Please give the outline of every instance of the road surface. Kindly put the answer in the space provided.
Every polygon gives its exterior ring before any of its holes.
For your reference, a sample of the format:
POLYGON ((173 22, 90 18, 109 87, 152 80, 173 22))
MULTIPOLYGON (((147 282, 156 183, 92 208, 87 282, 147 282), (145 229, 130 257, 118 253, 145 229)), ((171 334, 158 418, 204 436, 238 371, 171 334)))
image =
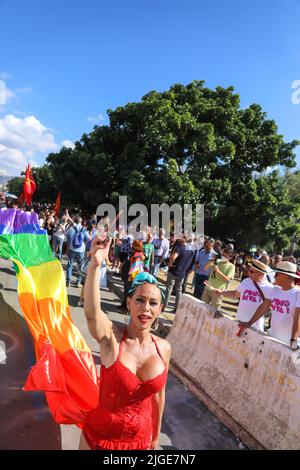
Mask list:
MULTIPOLYGON (((1 415, 0 438, 0 449, 59 450, 78 449, 80 430, 75 426, 56 424, 48 410, 43 393, 37 392, 23 392, 22 388, 29 370, 35 361, 34 352, 31 336, 20 312, 17 295, 17 281, 10 262, 0 259, 0 340, 5 343, 7 358, 5 364, 0 364, 0 399, 1 415)), ((173 376, 169 374, 166 392, 166 405, 160 438, 160 448, 165 449, 193 450, 210 449, 240 449, 242 446, 237 438, 198 400, 173 376)), ((98 345, 88 332, 83 309, 76 306, 79 297, 80 289, 71 286, 68 290, 69 302, 73 320, 87 341, 93 353, 96 363, 100 362, 98 345)), ((116 309, 120 302, 117 296, 108 289, 102 289, 102 308, 113 321, 124 322, 124 317, 116 309)))

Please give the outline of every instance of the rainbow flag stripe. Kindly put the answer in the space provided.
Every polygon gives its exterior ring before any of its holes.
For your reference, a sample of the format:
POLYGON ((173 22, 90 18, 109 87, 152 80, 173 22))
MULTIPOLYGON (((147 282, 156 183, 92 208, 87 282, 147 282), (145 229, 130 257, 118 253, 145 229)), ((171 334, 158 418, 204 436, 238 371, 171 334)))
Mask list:
POLYGON ((23 390, 28 391, 44 391, 51 412, 56 422, 60 423, 81 425, 87 413, 98 404, 99 396, 97 370, 90 350, 81 334, 73 322, 70 314, 63 270, 59 261, 53 257, 48 238, 47 232, 39 227, 37 214, 29 212, 23 212, 17 209, 0 209, 0 258, 11 259, 14 263, 18 280, 18 294, 21 310, 34 339, 37 362, 30 371, 23 390))

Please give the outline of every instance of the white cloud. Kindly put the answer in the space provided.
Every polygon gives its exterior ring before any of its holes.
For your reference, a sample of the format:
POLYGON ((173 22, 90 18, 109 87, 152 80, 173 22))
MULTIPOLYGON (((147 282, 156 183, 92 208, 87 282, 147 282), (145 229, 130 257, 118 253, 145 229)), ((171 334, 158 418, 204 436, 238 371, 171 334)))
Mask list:
POLYGON ((15 92, 6 87, 6 102, 7 102, 16 97, 16 96, 15 92))
POLYGON ((47 153, 51 151, 57 151, 59 148, 48 128, 41 123, 35 116, 28 116, 20 118, 10 114, 0 119, 0 172, 4 172, 9 175, 18 175, 29 163, 33 166, 39 165, 33 160, 37 153, 47 153))
POLYGON ((0 73, 0 80, 9 80, 11 77, 9 74, 4 71, 3 71, 1 72, 0 73))
MULTIPOLYGON (((3 79, 0 79, 1 88, 0 91, 0 111, 4 112, 6 106, 10 101, 15 100, 19 101, 20 100, 19 96, 29 94, 33 92, 33 89, 30 87, 23 87, 12 90, 7 86, 3 79)), ((1 73, 0 76, 1 78, 1 73)))
POLYGON ((4 81, 1 81, 0 84, 0 111, 3 111, 8 103, 10 101, 15 98, 16 98, 16 95, 12 90, 7 87, 4 81))
POLYGON ((40 164, 34 160, 29 160, 28 162, 31 168, 41 167, 40 166, 40 164))
POLYGON ((24 112, 15 110, 14 112, 13 110, 13 114, 21 116, 26 116, 26 112, 25 114, 24 112))
POLYGON ((75 143, 72 141, 67 139, 62 141, 61 140, 61 145, 64 147, 74 149, 75 147, 75 143))
POLYGON ((15 90, 15 93, 18 94, 31 94, 33 91, 34 90, 30 87, 21 87, 23 88, 19 88, 15 90))
POLYGON ((16 94, 12 90, 7 87, 4 81, 0 81, 0 112, 2 112, 6 109, 5 108, 9 101, 16 98, 16 94))
POLYGON ((104 117, 102 114, 99 114, 95 116, 91 116, 87 118, 88 121, 92 123, 98 122, 100 121, 104 121, 105 118, 104 117))

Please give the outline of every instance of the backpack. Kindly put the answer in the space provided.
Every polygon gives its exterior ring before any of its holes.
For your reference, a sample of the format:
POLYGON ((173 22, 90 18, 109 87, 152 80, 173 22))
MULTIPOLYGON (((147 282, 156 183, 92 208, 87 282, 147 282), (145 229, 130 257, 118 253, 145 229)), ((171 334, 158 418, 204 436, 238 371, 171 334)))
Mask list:
POLYGON ((120 251, 122 253, 126 253, 124 254, 129 255, 131 251, 131 246, 132 242, 130 237, 127 237, 123 239, 121 244, 120 251))
POLYGON ((72 244, 75 249, 80 248, 81 248, 83 241, 83 237, 82 232, 83 228, 82 227, 79 231, 76 226, 74 228, 75 233, 72 240, 72 244))

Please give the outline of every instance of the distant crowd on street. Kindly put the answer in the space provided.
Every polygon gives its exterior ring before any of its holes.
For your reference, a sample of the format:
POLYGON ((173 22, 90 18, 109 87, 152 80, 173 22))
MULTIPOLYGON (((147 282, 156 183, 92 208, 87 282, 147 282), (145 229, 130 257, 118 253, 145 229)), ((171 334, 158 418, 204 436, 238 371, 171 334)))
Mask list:
MULTIPOLYGON (((269 334, 295 349, 298 345, 300 302, 300 280, 299 263, 293 255, 284 257, 282 253, 271 254, 254 246, 249 250, 235 249, 234 243, 217 240, 203 234, 197 239, 193 233, 183 233, 179 237, 172 233, 166 239, 164 228, 148 227, 133 235, 127 232, 127 227, 119 226, 111 235, 112 241, 108 257, 102 265, 101 286, 107 287, 106 273, 108 269, 121 277, 124 285, 123 301, 119 308, 122 313, 126 313, 126 300, 128 293, 137 274, 146 271, 166 283, 163 311, 167 310, 172 293, 175 297, 174 309, 168 313, 176 313, 181 294, 187 292, 215 309, 215 317, 223 316, 222 303, 224 297, 229 297, 239 300, 236 318, 239 322, 240 328, 254 327, 261 331, 269 330, 269 334), (229 289, 229 283, 235 279, 237 287, 229 289)), ((61 260, 64 253, 67 258, 66 281, 67 288, 71 285, 74 261, 78 264, 75 286, 82 288, 78 305, 83 307, 84 295, 84 275, 82 264, 88 257, 91 244, 99 229, 99 223, 104 230, 109 229, 110 223, 108 218, 97 219, 95 212, 88 217, 81 217, 77 211, 70 213, 66 208, 60 218, 55 212, 53 205, 36 203, 31 208, 39 214, 39 226, 47 231, 54 255, 61 260)), ((0 200, 0 207, 19 207, 15 201, 8 202, 3 196, 0 200)))

